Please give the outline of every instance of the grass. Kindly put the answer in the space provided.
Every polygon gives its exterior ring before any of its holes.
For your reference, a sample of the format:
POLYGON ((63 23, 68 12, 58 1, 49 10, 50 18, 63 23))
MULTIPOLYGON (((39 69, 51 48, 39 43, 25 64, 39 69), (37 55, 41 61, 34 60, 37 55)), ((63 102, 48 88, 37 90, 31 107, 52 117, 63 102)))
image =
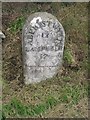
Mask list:
POLYGON ((29 104, 25 105, 27 104, 24 104, 19 100, 15 98, 12 99, 11 102, 10 102, 7 104, 3 105, 3 114, 8 117, 39 117, 39 116, 44 114, 44 113, 50 109, 51 109, 55 106, 61 103, 68 103, 68 106, 72 107, 74 105, 78 104, 78 101, 84 97, 82 96, 87 96, 87 88, 80 88, 79 84, 78 86, 73 86, 69 85, 65 87, 63 86, 64 87, 60 90, 62 90, 62 92, 58 97, 57 99, 52 96, 48 96, 48 100, 47 98, 46 102, 40 103, 35 105, 29 104))
POLYGON ((13 116, 19 117, 23 117, 21 116, 25 117, 28 116, 32 117, 37 116, 41 114, 47 110, 47 109, 51 108, 57 104, 57 100, 54 98, 52 97, 48 99, 45 103, 36 105, 30 105, 32 104, 28 105, 23 105, 23 103, 15 98, 13 98, 11 102, 6 105, 3 106, 3 114, 6 114, 4 115, 9 117, 10 116, 15 117, 13 116))
POLYGON ((64 57, 63 57, 65 64, 66 62, 68 66, 69 65, 73 63, 74 61, 71 51, 68 49, 67 48, 64 52, 64 57))
POLYGON ((22 31, 22 28, 25 22, 25 18, 22 16, 19 17, 13 21, 10 25, 10 29, 11 33, 16 33, 20 31, 21 29, 22 31))
POLYGON ((8 20, 6 16, 5 15, 5 19, 3 15, 3 32, 4 30, 7 37, 7 39, 3 44, 3 59, 4 63, 3 72, 4 78, 6 78, 3 85, 3 118, 8 117, 42 117, 46 112, 46 116, 48 116, 50 112, 52 113, 50 117, 55 116, 57 117, 58 111, 59 113, 58 117, 64 117, 68 107, 69 118, 74 116, 74 117, 78 114, 78 110, 81 110, 79 117, 86 116, 87 112, 83 113, 81 114, 82 111, 87 109, 85 104, 84 103, 84 107, 80 106, 78 108, 78 104, 80 104, 80 100, 82 100, 87 97, 87 93, 88 89, 86 82, 86 77, 88 66, 88 62, 86 57, 87 53, 87 38, 88 34, 87 29, 87 7, 86 3, 59 3, 43 3, 45 4, 39 3, 27 3, 27 5, 23 4, 28 7, 20 7, 22 6, 21 2, 19 7, 16 3, 15 3, 4 3, 3 10, 7 8, 7 10, 5 10, 5 13, 9 14, 9 12, 11 16, 8 15, 9 19, 9 23, 8 25, 8 20), (58 19, 62 24, 65 30, 66 36, 65 42, 64 59, 64 63, 58 74, 52 78, 42 82, 34 85, 30 85, 26 86, 21 84, 22 79, 21 75, 22 71, 21 69, 22 65, 21 58, 21 50, 20 52, 21 46, 21 31, 24 24, 26 18, 31 14, 40 11, 45 11, 51 13, 57 17, 58 19), (14 62, 12 62, 10 58, 14 58, 14 62), (65 104, 65 107, 61 107, 62 104, 65 104), (14 9, 12 11, 9 6, 14 9), (77 108, 77 110, 74 109, 73 106, 77 108), (72 114, 71 116, 70 111, 71 109, 72 114), (14 17, 13 19, 12 17, 12 13, 14 17), (16 7, 18 7, 19 8, 17 10, 16 7), (75 113, 72 111, 75 110, 75 113), (10 30, 9 32, 6 30, 10 30), (14 69, 12 67, 13 65, 14 69), (16 64, 13 63, 15 62, 16 64), (75 68, 77 67, 78 69, 75 68))
POLYGON ((72 79, 71 78, 67 76, 65 77, 63 77, 63 81, 68 82, 72 79))

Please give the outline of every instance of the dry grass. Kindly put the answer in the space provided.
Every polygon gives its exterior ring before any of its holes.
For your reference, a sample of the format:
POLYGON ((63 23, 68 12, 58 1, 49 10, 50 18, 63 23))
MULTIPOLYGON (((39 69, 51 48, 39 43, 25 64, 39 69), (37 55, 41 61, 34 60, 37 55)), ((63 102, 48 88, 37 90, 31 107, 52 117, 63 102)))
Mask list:
MULTIPOLYGON (((48 99, 48 97, 52 97, 60 101, 57 105, 52 107, 49 109, 45 110, 43 114, 41 116, 41 113, 36 116, 44 117, 63 117, 67 118, 78 117, 87 117, 88 110, 87 109, 87 101, 88 103, 87 96, 87 72, 88 66, 87 62, 88 50, 88 43, 87 39, 88 35, 88 24, 87 26, 88 20, 88 12, 87 3, 54 3, 3 3, 3 32, 5 33, 6 37, 6 38, 3 42, 3 80, 3 105, 7 105, 15 98, 19 100, 25 105, 31 104, 33 105, 40 104, 40 105, 45 103, 48 99), (58 19, 62 24, 65 29, 66 37, 64 54, 64 58, 63 65, 58 72, 58 74, 51 79, 46 80, 48 81, 43 81, 37 84, 31 85, 27 85, 27 86, 23 84, 22 58, 21 47, 21 38, 22 26, 24 23, 26 18, 32 13, 36 12, 40 12, 41 11, 45 11, 51 13, 57 17, 58 19)), ((4 114, 8 112, 3 110, 4 114)), ((7 117, 11 117, 10 115, 7 117)), ((17 114, 14 115, 17 116, 17 114)))

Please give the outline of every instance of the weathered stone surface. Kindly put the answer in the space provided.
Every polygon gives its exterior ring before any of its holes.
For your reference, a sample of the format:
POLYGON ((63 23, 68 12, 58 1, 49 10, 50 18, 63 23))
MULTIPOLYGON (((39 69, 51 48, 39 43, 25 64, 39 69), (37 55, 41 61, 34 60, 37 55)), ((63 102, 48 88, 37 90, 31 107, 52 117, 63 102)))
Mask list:
MULTIPOLYGON (((0 30, 0 39, 2 38, 5 38, 5 35, 2 33, 2 31, 0 30)), ((0 41, 1 41, 1 40, 0 41)))
POLYGON ((45 80, 52 77, 56 74, 58 69, 62 63, 63 53, 64 45, 65 33, 63 28, 60 22, 52 15, 48 13, 44 12, 39 12, 31 15, 26 22, 26 23, 23 28, 23 35, 22 33, 23 38, 22 43, 23 60, 24 68, 23 66, 24 72, 25 84, 31 84, 29 83, 39 82, 43 80, 45 80))

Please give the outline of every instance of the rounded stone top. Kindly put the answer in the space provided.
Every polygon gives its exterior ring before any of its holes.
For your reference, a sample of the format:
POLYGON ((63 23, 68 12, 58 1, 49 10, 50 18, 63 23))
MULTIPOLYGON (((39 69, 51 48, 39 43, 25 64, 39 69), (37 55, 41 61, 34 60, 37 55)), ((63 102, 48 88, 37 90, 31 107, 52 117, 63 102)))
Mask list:
MULTIPOLYGON (((24 31, 25 29, 26 28, 30 26, 30 27, 33 26, 39 22, 47 21, 51 21, 52 22, 53 21, 55 23, 59 23, 60 27, 63 32, 63 36, 65 39, 65 33, 64 29, 62 25, 57 19, 56 17, 49 13, 45 12, 38 12, 31 14, 26 21, 25 25, 24 26, 22 31, 24 31)), ((22 33, 23 33, 24 32, 22 32, 22 33)))
POLYGON ((36 12, 38 13, 31 14, 26 21, 26 22, 23 28, 22 35, 23 39, 22 42, 24 67, 24 71, 25 83, 27 84, 35 82, 39 82, 48 78, 50 78, 57 73, 57 69, 59 68, 62 63, 63 51, 64 47, 65 33, 62 24, 58 21, 56 17, 55 17, 49 13, 45 12, 36 12))

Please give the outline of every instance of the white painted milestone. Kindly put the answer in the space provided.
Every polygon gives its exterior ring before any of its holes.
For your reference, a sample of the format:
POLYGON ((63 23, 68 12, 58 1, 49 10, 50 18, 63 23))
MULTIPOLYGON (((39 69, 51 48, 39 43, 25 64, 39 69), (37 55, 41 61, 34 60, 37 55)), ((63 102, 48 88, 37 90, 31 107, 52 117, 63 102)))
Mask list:
POLYGON ((23 28, 23 32, 22 34, 23 38, 22 43, 23 60, 23 64, 24 78, 25 84, 28 84, 42 81, 52 77, 56 74, 58 69, 59 69, 62 64, 63 54, 64 45, 65 37, 65 33, 63 27, 59 21, 54 16, 49 13, 43 12, 38 12, 31 15, 30 16, 27 20, 23 28))

